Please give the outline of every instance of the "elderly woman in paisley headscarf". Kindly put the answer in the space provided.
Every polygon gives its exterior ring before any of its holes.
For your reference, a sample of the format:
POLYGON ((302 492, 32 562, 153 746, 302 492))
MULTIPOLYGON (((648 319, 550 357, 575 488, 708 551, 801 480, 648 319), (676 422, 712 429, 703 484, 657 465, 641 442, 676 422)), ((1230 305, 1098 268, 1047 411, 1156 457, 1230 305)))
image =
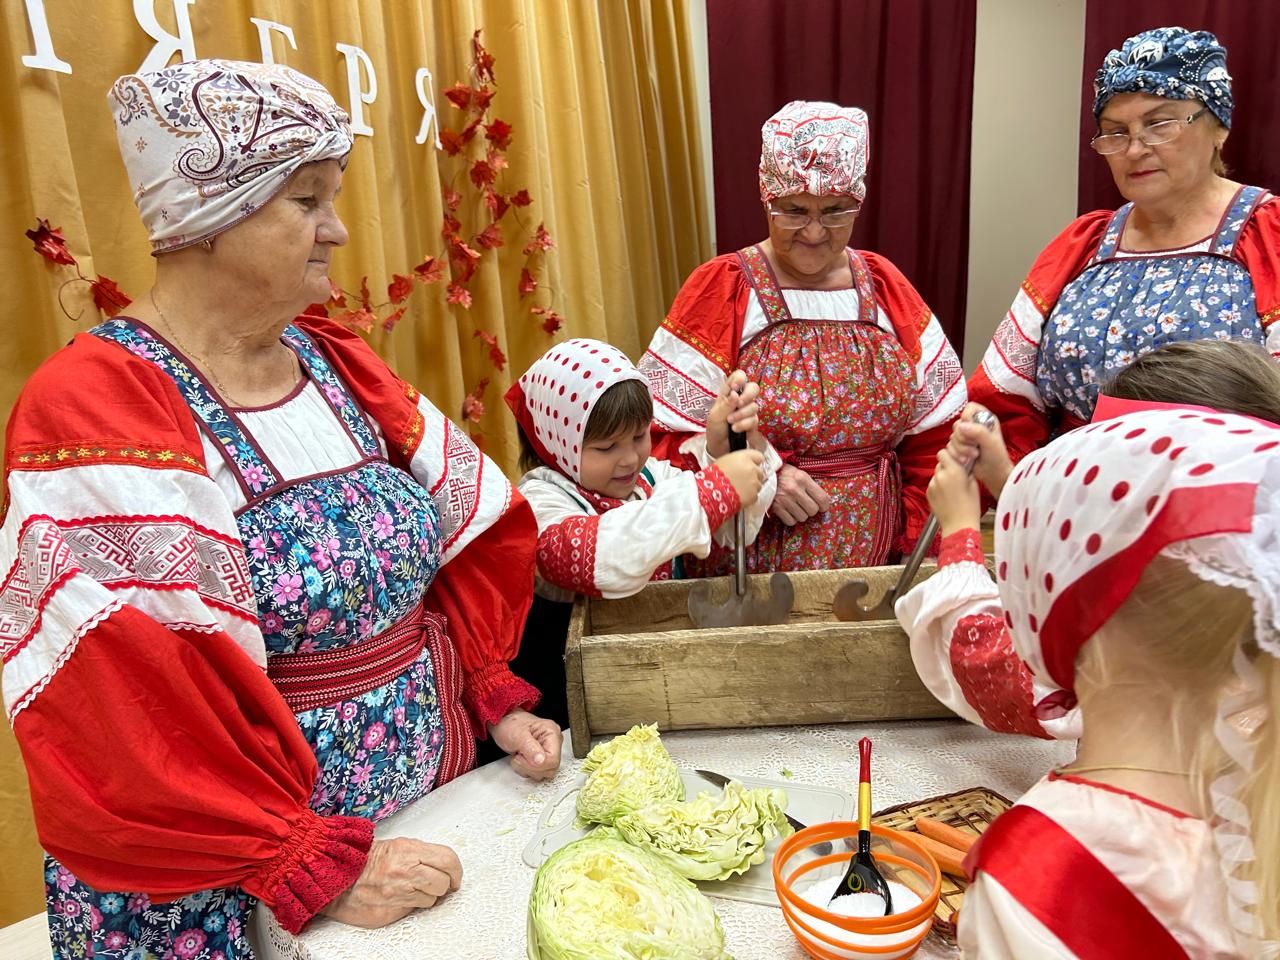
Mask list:
POLYGON ((348 237, 334 206, 352 144, 347 116, 321 86, 287 67, 209 60, 119 79, 111 93, 121 149, 157 261, 155 284, 133 312, 78 336, 34 373, 14 408, 5 447, 7 515, 0 533, 0 642, 6 707, 26 761, 39 837, 46 850, 48 919, 56 956, 251 957, 246 921, 259 900, 291 932, 320 912, 364 927, 386 924, 458 887, 462 867, 450 848, 413 839, 373 840, 373 824, 473 766, 476 736, 491 736, 525 776, 549 777, 559 764, 560 731, 529 713, 538 693, 508 669, 531 598, 536 526, 527 505, 468 439, 356 337, 323 318, 294 316, 328 295, 329 257, 348 237))
MULTIPOLYGON (((929 512, 924 492, 951 425, 966 400, 961 366, 939 323, 910 282, 885 257, 846 246, 866 193, 868 122, 864 111, 828 103, 795 101, 786 105, 763 125, 759 185, 769 235, 763 242, 704 264, 689 277, 639 365, 651 383, 657 424, 667 432, 655 445, 654 455, 673 458, 688 435, 704 431, 708 412, 727 375, 739 367, 760 385, 760 430, 784 459, 771 512, 747 556, 751 571, 864 566, 889 562, 919 538, 929 512)), ((712 550, 710 572, 721 572, 732 559, 731 551, 712 550)), ((721 455, 727 438, 706 436, 707 451, 721 455)))
MULTIPOLYGON (((1096 76, 1093 110, 1098 129, 1090 144, 1106 162, 1126 203, 1116 211, 1098 210, 1076 219, 1039 255, 969 384, 970 398, 998 415, 1011 458, 1016 462, 1054 435, 1089 421, 1102 384, 1136 358, 1165 343, 1212 338, 1241 340, 1265 345, 1272 355, 1280 357, 1280 203, 1265 189, 1229 179, 1221 156, 1232 123, 1233 97, 1225 50, 1211 33, 1166 26, 1139 33, 1108 54, 1096 76)), ((963 422, 960 437, 983 450, 974 474, 996 496, 1008 466, 986 429, 963 422)))

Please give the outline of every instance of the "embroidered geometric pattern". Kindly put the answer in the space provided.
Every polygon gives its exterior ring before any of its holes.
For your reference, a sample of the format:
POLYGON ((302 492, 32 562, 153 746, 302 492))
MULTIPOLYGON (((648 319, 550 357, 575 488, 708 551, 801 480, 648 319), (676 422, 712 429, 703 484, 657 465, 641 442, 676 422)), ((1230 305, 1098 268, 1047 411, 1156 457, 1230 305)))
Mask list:
POLYGON ((697 494, 701 505, 708 518, 709 529, 713 532, 738 510, 741 502, 737 492, 726 474, 714 464, 695 474, 697 494))
POLYGON ((938 355, 924 372, 924 381, 918 388, 911 426, 915 427, 923 421, 957 384, 963 378, 963 368, 955 351, 945 349, 945 345, 938 355))
POLYGON ((469 525, 479 505, 484 458, 467 437, 454 427, 450 421, 444 419, 444 467, 440 481, 430 492, 440 518, 440 530, 442 538, 442 551, 447 549, 469 525))
POLYGON ((1018 325, 1014 316, 1009 312, 998 326, 993 338, 992 345, 1012 373, 1030 382, 1034 380, 1034 374, 1038 348, 1038 343, 1030 340, 1018 325))
POLYGON ((1034 699, 1029 671, 1015 651, 1003 619, 989 615, 974 615, 960 619, 953 633, 950 654, 953 673, 966 700, 981 717, 983 725, 994 731, 1015 733, 1048 739, 1048 735, 1033 714, 1034 699))
POLYGON ((640 367, 647 379, 654 401, 688 418, 705 424, 716 395, 707 392, 703 387, 670 366, 650 350, 643 358, 640 367))
POLYGON ((544 579, 565 589, 595 597, 601 596, 594 579, 596 547, 599 521, 599 516, 580 516, 568 518, 547 528, 538 537, 537 565, 544 579))
POLYGON ((55 522, 50 517, 30 517, 19 532, 15 562, 0 586, 0 654, 7 663, 38 628, 42 612, 52 595, 76 570, 74 556, 60 534, 55 522))

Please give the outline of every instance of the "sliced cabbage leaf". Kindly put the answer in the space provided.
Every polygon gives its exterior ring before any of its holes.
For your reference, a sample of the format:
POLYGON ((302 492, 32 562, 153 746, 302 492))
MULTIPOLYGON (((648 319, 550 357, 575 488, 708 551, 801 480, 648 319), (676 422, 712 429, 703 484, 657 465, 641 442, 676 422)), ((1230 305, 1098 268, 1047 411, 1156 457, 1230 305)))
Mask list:
POLYGON ((666 801, 653 804, 618 818, 613 825, 626 842, 648 849, 684 877, 693 880, 722 880, 745 871, 765 859, 765 846, 773 837, 790 835, 792 829, 785 816, 787 797, 783 790, 768 788, 747 788, 737 781, 730 781, 721 794, 701 793, 692 801, 685 803, 666 801))
POLYGON ((724 932, 709 899, 650 852, 626 843, 611 828, 599 828, 586 837, 562 847, 542 864, 535 877, 529 903, 528 952, 529 960, 731 960, 724 948, 724 932))
POLYGON ((684 786, 678 770, 660 739, 656 725, 636 725, 628 732, 593 748, 584 760, 582 770, 589 775, 577 798, 577 814, 584 822, 609 824, 621 816, 653 803, 671 800, 679 801, 685 798, 684 786))

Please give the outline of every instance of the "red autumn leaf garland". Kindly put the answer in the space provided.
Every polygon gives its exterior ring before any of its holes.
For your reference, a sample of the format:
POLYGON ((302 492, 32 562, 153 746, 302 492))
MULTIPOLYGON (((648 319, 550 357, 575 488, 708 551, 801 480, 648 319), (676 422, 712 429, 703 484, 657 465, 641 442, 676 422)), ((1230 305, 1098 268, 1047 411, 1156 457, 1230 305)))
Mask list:
POLYGON ((396 305, 403 303, 413 291, 413 279, 408 276, 396 274, 388 286, 387 294, 389 302, 396 305))
POLYGON ((90 284, 90 294, 96 308, 108 318, 114 317, 133 301, 112 279, 99 274, 92 280, 83 274, 76 259, 67 246, 66 240, 60 228, 52 227, 49 221, 38 217, 35 229, 24 231, 24 235, 32 241, 34 251, 54 265, 74 266, 76 276, 64 282, 58 289, 59 305, 67 316, 78 321, 80 315, 72 317, 62 304, 62 291, 70 283, 85 282, 90 284))
POLYGON ((488 377, 480 379, 475 388, 464 399, 461 411, 461 420, 479 423, 484 415, 485 407, 482 396, 490 381, 488 377))
POLYGON ((482 330, 478 330, 473 333, 473 337, 477 337, 481 339, 489 345, 489 357, 491 362, 498 371, 502 371, 506 363, 506 356, 499 347, 496 335, 482 330))

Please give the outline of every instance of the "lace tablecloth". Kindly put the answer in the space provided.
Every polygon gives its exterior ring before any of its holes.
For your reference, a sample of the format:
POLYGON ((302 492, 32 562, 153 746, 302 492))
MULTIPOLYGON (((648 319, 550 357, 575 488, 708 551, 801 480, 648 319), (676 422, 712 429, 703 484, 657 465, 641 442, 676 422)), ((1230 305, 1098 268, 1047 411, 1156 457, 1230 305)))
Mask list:
MULTIPOLYGON (((418 960, 426 956, 467 960, 519 960, 526 957, 526 906, 535 871, 522 862, 522 849, 534 835, 541 808, 570 785, 581 763, 570 756, 566 731, 566 760, 556 779, 538 785, 522 779, 503 761, 484 766, 449 784, 379 825, 377 837, 409 836, 455 848, 464 866, 462 887, 436 906, 374 932, 319 918, 297 939, 282 932, 268 910, 257 910, 256 935, 262 960, 418 960)), ((663 740, 677 764, 777 780, 787 768, 795 782, 852 788, 855 748, 858 738, 869 735, 877 743, 876 809, 979 785, 1016 799, 1053 766, 1070 759, 1075 745, 995 734, 959 721, 906 722, 664 733, 663 740)), ((806 960, 777 908, 715 898, 713 902, 725 928, 728 952, 737 960, 806 960)), ((950 958, 959 952, 932 934, 916 956, 923 958, 950 958)))

